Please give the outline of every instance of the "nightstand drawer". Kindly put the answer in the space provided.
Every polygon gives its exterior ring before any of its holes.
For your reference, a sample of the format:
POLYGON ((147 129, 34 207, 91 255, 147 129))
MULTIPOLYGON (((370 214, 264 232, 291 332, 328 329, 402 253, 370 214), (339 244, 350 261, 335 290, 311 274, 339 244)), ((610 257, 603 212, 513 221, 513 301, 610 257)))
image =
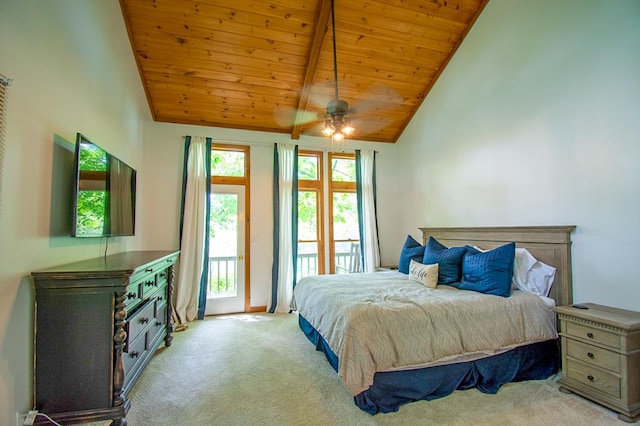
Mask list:
POLYGON ((593 367, 593 366, 569 359, 566 359, 566 369, 565 373, 568 378, 575 380, 592 387, 616 398, 620 398, 620 391, 621 387, 620 382, 620 378, 616 375, 593 367))
POLYGON ((589 363, 590 363, 611 371, 618 373, 621 371, 621 363, 619 354, 587 344, 569 339, 566 339, 567 349, 567 356, 589 363))
POLYGON ((567 322, 567 326, 565 332, 568 336, 573 336, 618 349, 620 348, 620 339, 617 334, 600 330, 595 328, 576 324, 572 322, 567 322))

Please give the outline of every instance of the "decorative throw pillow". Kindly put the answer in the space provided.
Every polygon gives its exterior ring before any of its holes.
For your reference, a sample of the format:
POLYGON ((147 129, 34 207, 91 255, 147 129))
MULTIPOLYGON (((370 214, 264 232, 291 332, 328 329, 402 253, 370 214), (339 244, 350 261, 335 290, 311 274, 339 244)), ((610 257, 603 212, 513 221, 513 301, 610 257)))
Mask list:
POLYGON ((472 247, 467 246, 467 252, 463 258, 462 263, 462 280, 457 288, 465 290, 470 290, 505 297, 509 297, 511 291, 515 254, 515 243, 512 242, 507 244, 485 252, 481 252, 472 247))
MULTIPOLYGON (((511 286, 512 291, 517 289, 535 294, 539 296, 548 296, 554 280, 556 269, 538 260, 526 249, 517 247, 515 250, 515 255, 513 275, 511 286)), ((483 252, 489 251, 474 245, 475 250, 483 252)))
POLYGON ((421 260, 424 254, 425 247, 416 241, 409 235, 408 235, 403 246, 401 250, 398 266, 398 271, 405 274, 409 274, 409 266, 412 259, 417 261, 421 260))
POLYGON ((412 259, 411 259, 410 263, 409 272, 409 280, 419 283, 427 287, 432 288, 436 288, 438 279, 438 264, 424 265, 412 259))
POLYGON ((461 267, 462 259, 467 249, 466 247, 455 247, 449 248, 443 245, 431 236, 427 243, 422 260, 423 265, 439 263, 438 284, 444 284, 457 286, 461 279, 461 267))

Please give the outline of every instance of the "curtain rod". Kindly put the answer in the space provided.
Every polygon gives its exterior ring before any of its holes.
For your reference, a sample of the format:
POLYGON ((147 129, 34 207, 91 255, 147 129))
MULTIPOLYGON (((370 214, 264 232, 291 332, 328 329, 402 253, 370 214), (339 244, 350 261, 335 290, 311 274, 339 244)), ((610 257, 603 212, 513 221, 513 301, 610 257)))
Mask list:
MULTIPOLYGON (((249 141, 237 139, 232 139, 216 138, 208 136, 204 137, 210 137, 214 143, 217 142, 237 144, 261 145, 266 146, 272 146, 276 143, 293 143, 291 142, 277 142, 255 141, 249 141)), ((297 144, 300 148, 305 149, 313 150, 330 151, 336 151, 336 147, 324 147, 310 146, 301 144, 297 144)), ((337 150, 347 151, 351 151, 355 152, 357 148, 344 148, 337 150)), ((183 139, 188 135, 182 135, 183 139)), ((378 150, 373 150, 377 153, 379 153, 378 150)))
MULTIPOLYGON (((217 138, 206 136, 212 139, 213 143, 218 142, 224 143, 239 144, 257 145, 268 146, 272 146, 276 143, 286 143, 299 145, 298 146, 303 149, 311 149, 327 151, 333 149, 326 147, 320 147, 308 145, 305 145, 293 142, 281 142, 273 141, 275 142, 261 141, 252 141, 237 139, 231 139, 217 138)), ((349 148, 346 150, 355 151, 355 148, 349 148)), ((188 135, 182 135, 183 139, 188 135)), ((193 136, 192 134, 188 136, 193 136)))
POLYGON ((10 86, 12 81, 13 80, 9 78, 0 73, 0 84, 4 86, 10 86))

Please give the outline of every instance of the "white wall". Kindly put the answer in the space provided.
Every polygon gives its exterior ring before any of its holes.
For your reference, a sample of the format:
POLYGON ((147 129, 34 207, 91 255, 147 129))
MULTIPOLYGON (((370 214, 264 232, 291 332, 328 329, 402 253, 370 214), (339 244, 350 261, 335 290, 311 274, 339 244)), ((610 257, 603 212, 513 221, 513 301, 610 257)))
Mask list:
MULTIPOLYGON (((74 1, 3 0, 0 6, 0 73, 14 80, 9 88, 8 123, 0 192, 0 373, 0 425, 15 425, 15 412, 31 408, 32 400, 33 361, 32 352, 34 301, 30 272, 51 266, 98 256, 105 251, 105 241, 98 239, 73 239, 69 237, 71 208, 72 151, 76 133, 80 131, 107 150, 138 169, 142 183, 146 184, 143 160, 143 125, 150 117, 118 2, 98 0, 74 1)), ((141 236, 110 239, 108 253, 114 253, 135 247, 142 240, 141 236)), ((69 321, 82 321, 80 317, 69 321)))
POLYGON ((574 301, 589 301, 640 311, 640 289, 635 280, 635 265, 640 229, 640 14, 640 2, 633 0, 598 1, 588 0, 491 0, 468 36, 397 144, 402 176, 406 206, 403 210, 404 233, 414 233, 417 225, 452 226, 501 225, 578 225, 573 240, 574 301))

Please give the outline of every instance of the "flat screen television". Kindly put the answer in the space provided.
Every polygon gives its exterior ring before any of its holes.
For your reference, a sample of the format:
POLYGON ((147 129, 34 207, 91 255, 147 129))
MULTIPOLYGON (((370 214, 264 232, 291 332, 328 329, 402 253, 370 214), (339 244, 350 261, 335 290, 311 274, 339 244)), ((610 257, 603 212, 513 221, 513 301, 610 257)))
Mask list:
POLYGON ((73 200, 73 210, 72 237, 134 236, 135 229, 136 170, 92 142, 86 137, 78 133, 76 139, 74 158, 75 184, 73 200))

